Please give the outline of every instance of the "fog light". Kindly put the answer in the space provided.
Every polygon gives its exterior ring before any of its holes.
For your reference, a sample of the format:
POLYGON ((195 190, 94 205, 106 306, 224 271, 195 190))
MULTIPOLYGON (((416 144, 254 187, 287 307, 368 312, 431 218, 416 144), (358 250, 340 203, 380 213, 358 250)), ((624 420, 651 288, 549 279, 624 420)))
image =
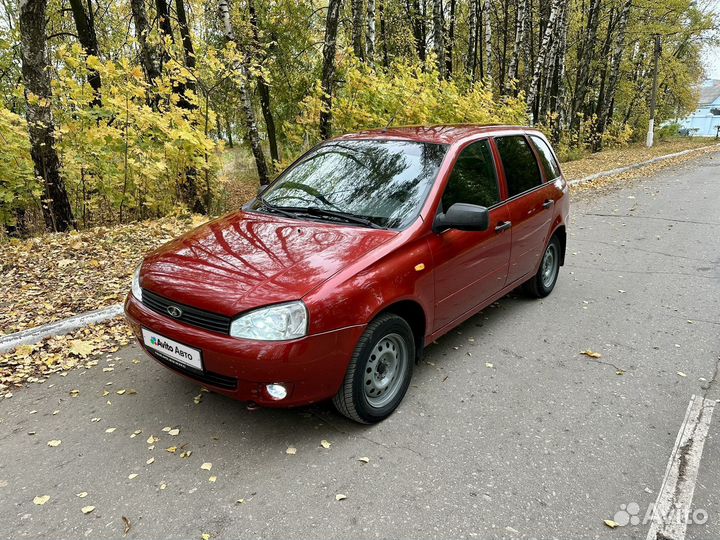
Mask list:
POLYGON ((288 393, 286 387, 280 384, 266 384, 266 390, 268 394, 272 399, 277 400, 281 400, 287 397, 288 393))

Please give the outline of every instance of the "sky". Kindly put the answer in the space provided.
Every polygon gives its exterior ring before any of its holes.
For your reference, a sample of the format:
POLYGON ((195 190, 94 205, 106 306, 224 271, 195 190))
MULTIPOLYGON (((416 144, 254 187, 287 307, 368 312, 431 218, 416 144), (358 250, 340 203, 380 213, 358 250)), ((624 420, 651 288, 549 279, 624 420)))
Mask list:
MULTIPOLYGON (((706 46, 703 52, 703 58, 705 66, 707 78, 716 79, 720 79, 720 46, 706 46)), ((720 16, 720 0, 703 0, 700 4, 706 11, 713 11, 720 16)))

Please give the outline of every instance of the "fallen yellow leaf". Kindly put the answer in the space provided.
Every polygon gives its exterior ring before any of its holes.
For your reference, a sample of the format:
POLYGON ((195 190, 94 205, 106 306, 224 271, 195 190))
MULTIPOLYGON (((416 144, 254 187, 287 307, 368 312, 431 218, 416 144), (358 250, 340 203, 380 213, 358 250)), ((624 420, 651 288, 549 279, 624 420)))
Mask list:
POLYGON ((297 453, 297 449, 294 447, 288 447, 286 450, 286 454, 293 455, 294 455, 297 453))
POLYGON ((614 521, 610 519, 605 519, 604 522, 605 525, 613 529, 619 526, 619 524, 614 521))
POLYGON ((202 464, 200 468, 203 470, 208 470, 208 471, 212 469, 212 463, 206 462, 202 464))
POLYGON ((83 514, 87 514, 93 512, 95 508, 94 506, 86 506, 81 509, 81 510, 83 514))
POLYGON ((336 501, 339 501, 347 499, 347 496, 343 494, 337 494, 335 497, 336 501))
POLYGON ((592 350, 584 350, 586 351, 581 351, 580 354, 582 354, 592 358, 600 358, 602 355, 600 353, 591 351, 592 350))
POLYGON ((330 448, 331 444, 329 441, 323 439, 320 444, 321 444, 322 447, 326 449, 330 448))
POLYGON ((95 347, 93 343, 89 341, 78 340, 74 340, 70 342, 69 351, 74 354, 80 356, 85 357, 93 353, 95 347))
POLYGON ((50 447, 57 447, 61 444, 61 440, 51 440, 46 444, 50 447))
POLYGON ((33 500, 34 504, 39 505, 44 505, 50 498, 49 496, 45 495, 43 496, 36 496, 33 500))

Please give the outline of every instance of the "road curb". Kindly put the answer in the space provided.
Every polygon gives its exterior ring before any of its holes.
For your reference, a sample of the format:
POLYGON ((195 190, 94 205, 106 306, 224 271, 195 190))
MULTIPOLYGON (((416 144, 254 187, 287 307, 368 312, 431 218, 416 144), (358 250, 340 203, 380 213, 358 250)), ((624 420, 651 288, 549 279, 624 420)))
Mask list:
POLYGON ((22 345, 34 344, 49 336, 53 336, 64 335, 87 325, 103 322, 122 314, 123 310, 122 304, 115 304, 109 307, 85 313, 42 326, 10 334, 0 337, 0 354, 6 353, 22 345))
POLYGON ((568 185, 572 186, 576 186, 592 182, 598 179, 617 175, 629 171, 641 168, 649 165, 696 152, 720 147, 719 143, 691 149, 656 157, 642 162, 597 173, 578 179, 568 181, 568 185))
MULTIPOLYGON (((47 337, 67 334, 84 326, 102 322, 112 319, 122 313, 122 304, 116 304, 105 308, 85 313, 46 325, 0 337, 0 354, 6 353, 21 345, 34 344, 47 337)), ((691 149, 675 153, 657 157, 646 161, 598 173, 582 178, 568 181, 569 186, 575 186, 590 183, 601 178, 613 176, 649 165, 691 153, 720 147, 720 143, 691 149)))
POLYGON ((613 176, 637 169, 640 169, 659 162, 693 153, 720 147, 720 143, 711 144, 697 148, 693 148, 672 154, 668 154, 643 161, 615 169, 611 169, 608 171, 604 171, 580 178, 568 181, 568 185, 573 186, 579 186, 583 184, 588 184, 601 178, 606 178, 609 176, 613 176))

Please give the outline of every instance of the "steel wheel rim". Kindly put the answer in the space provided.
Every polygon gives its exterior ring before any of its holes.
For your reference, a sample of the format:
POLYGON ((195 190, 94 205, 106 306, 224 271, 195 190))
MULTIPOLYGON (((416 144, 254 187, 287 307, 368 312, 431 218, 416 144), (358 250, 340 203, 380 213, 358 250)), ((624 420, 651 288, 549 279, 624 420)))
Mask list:
POLYGON ((391 333, 378 340, 373 347, 365 367, 363 382, 364 395, 369 405, 375 408, 380 408, 388 404, 396 397, 402 385, 403 377, 408 364, 408 349, 404 339, 399 334, 391 333))
POLYGON ((541 278, 543 285, 546 289, 552 286, 555 280, 557 273, 557 255, 556 246, 551 243, 546 250, 542 261, 541 270, 541 278))

